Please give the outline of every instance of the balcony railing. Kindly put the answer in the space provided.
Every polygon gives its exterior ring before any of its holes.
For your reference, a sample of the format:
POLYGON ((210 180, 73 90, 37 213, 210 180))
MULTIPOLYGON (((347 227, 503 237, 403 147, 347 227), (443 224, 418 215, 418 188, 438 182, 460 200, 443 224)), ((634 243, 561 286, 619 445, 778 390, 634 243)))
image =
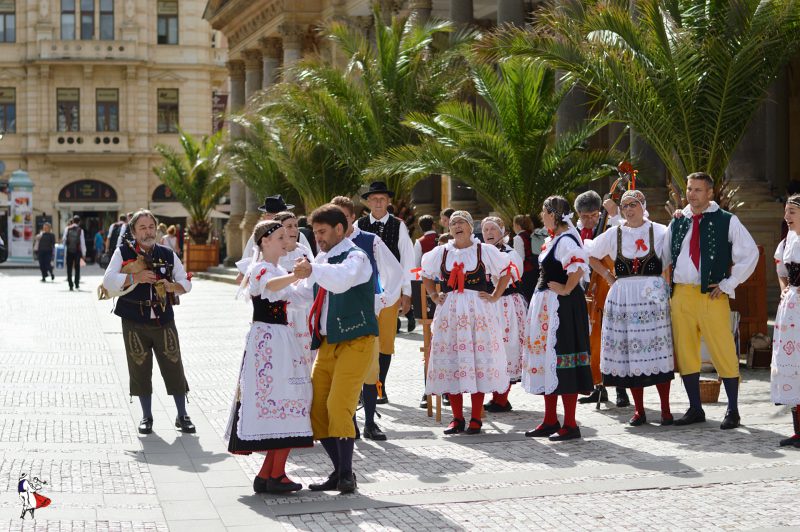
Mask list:
POLYGON ((100 154, 105 153, 121 154, 129 151, 128 138, 127 133, 115 132, 51 132, 49 136, 49 153, 58 153, 100 154))
MULTIPOLYGON (((37 60, 56 60, 65 59, 95 61, 107 60, 128 61, 144 60, 144 57, 139 57, 139 47, 135 41, 110 41, 88 40, 71 40, 67 41, 57 40, 53 41, 43 40, 37 42, 38 50, 37 60)), ((140 53, 145 53, 144 48, 140 53)))

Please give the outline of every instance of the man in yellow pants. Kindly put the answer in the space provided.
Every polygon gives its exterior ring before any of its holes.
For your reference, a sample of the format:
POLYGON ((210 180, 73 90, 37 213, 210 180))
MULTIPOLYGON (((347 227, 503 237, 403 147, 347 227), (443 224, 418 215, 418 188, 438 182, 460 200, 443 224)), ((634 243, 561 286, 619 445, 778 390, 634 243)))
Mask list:
POLYGON ((312 373, 313 397, 310 416, 314 438, 319 440, 331 460, 334 469, 325 482, 308 486, 313 491, 337 490, 343 493, 352 493, 356 488, 356 480, 352 470, 355 429, 352 419, 357 405, 358 397, 374 352, 374 344, 378 329, 374 308, 374 286, 373 271, 367 255, 345 236, 348 224, 345 215, 338 207, 328 204, 317 209, 311 214, 310 219, 320 253, 311 264, 305 259, 298 261, 293 272, 305 279, 301 286, 309 296, 313 289, 314 299, 309 318, 313 349, 319 349, 312 373))
POLYGON ((713 363, 724 385, 728 399, 728 408, 720 428, 729 430, 740 425, 738 406, 739 362, 731 330, 729 298, 734 298, 734 289, 752 274, 758 260, 758 250, 751 236, 735 215, 723 210, 713 201, 713 178, 704 172, 696 172, 688 176, 686 194, 689 205, 683 209, 682 215, 671 222, 665 239, 664 264, 672 263, 673 291, 671 301, 671 315, 677 368, 681 375, 691 405, 682 418, 675 421, 675 425, 685 425, 706 421, 700 400, 699 375, 701 365, 701 338, 705 340, 713 363))

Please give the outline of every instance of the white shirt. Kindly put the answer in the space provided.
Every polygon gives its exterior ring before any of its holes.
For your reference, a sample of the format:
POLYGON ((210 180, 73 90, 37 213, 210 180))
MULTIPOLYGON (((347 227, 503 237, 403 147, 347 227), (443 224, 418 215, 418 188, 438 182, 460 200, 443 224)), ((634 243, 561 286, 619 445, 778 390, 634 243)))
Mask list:
POLYGON ((289 273, 281 265, 274 265, 265 261, 261 261, 255 263, 247 269, 249 294, 253 297, 258 297, 273 302, 282 300, 294 304, 308 306, 308 301, 300 295, 296 284, 291 284, 277 291, 269 290, 267 286, 268 281, 276 277, 282 277, 289 273))
MULTIPOLYGON (((79 235, 80 246, 81 250, 81 255, 85 257, 87 249, 86 247, 83 228, 81 228, 79 235)), ((64 230, 62 237, 62 241, 66 247, 67 241, 67 234, 69 230, 74 227, 80 227, 73 224, 69 224, 64 230)))
POLYGON ((539 262, 542 262, 554 247, 556 247, 554 258, 561 263, 565 271, 569 274, 579 270, 583 271, 582 282, 588 282, 591 271, 589 264, 589 256, 585 248, 565 235, 572 234, 580 243, 580 237, 577 233, 570 230, 560 234, 555 237, 548 237, 545 241, 545 248, 539 255, 539 262), (558 246, 553 245, 558 242, 558 246))
MULTIPOLYGON (((382 293, 375 295, 375 310, 376 316, 383 309, 395 304, 398 300, 401 294, 401 290, 403 279, 403 272, 401 264, 391 252, 384 242, 376 235, 374 235, 373 244, 373 255, 375 258, 382 289, 382 293)), ((347 238, 352 240, 358 236, 362 231, 354 224, 352 232, 347 238)))
MULTIPOLYGON (((520 280, 524 270, 524 260, 520 254, 512 247, 505 244, 503 253, 516 268, 517 269, 511 268, 510 272, 512 277, 509 281, 509 286, 512 282, 516 282, 520 280)), ((500 277, 494 276, 496 281, 500 277)))
MULTIPOLYGON (((518 255, 524 259, 525 255, 525 247, 523 237, 520 235, 515 235, 513 239, 513 249, 518 255)), ((530 243, 532 247, 532 242, 530 242, 530 243)))
POLYGON ((794 231, 789 230, 785 239, 780 242, 774 255, 778 277, 789 278, 789 273, 786 263, 800 263, 800 239, 794 231))
POLYGON ((314 260, 314 256, 310 249, 302 244, 298 243, 294 250, 288 252, 279 259, 278 264, 290 274, 293 270, 296 260, 303 257, 307 258, 310 262, 314 260))
MULTIPOLYGON (((512 260, 509 254, 503 253, 494 246, 473 240, 473 245, 465 248, 456 248, 452 241, 442 246, 438 246, 423 256, 421 265, 423 277, 439 281, 441 280, 441 266, 443 253, 447 249, 447 256, 444 268, 451 272, 456 262, 463 263, 465 272, 473 271, 477 266, 477 255, 478 245, 481 249, 481 258, 487 275, 498 278, 508 273, 507 269, 512 260)), ((514 274, 512 267, 512 275, 514 274)))
MULTIPOLYGON (((421 259, 423 254, 420 239, 417 239, 414 243, 415 269, 421 266, 421 259)), ((423 236, 426 236, 430 234, 438 234, 432 230, 425 232, 423 236)))
MULTIPOLYGON (((255 243, 252 233, 245 246, 241 259, 235 263, 240 273, 245 274, 255 250, 255 243)), ((298 245, 301 245, 305 247, 307 251, 309 260, 313 260, 314 256, 308 241, 303 233, 299 231, 298 245)))
POLYGON ((583 244, 590 256, 599 259, 609 256, 613 261, 617 256, 617 240, 618 232, 622 230, 622 255, 626 258, 631 259, 645 256, 650 253, 650 245, 649 232, 651 225, 653 229, 654 251, 659 258, 663 256, 663 246, 670 241, 665 239, 668 228, 664 225, 647 220, 639 227, 633 228, 625 224, 609 229, 594 239, 587 239, 583 244), (641 240, 646 250, 636 243, 641 240))
MULTIPOLYGON (((401 293, 409 297, 412 295, 411 286, 411 280, 413 275, 410 271, 416 267, 414 248, 405 223, 400 220, 400 226, 398 242, 398 247, 400 255, 400 263, 403 270, 403 279, 401 293)), ((374 218, 370 212, 369 216, 369 220, 371 224, 379 221, 386 224, 391 214, 387 212, 380 220, 374 218)))
MULTIPOLYGON (((754 271, 758 261, 759 254, 757 246, 752 237, 739 220, 737 216, 733 215, 730 221, 728 233, 728 240, 732 245, 731 253, 733 264, 730 275, 719 283, 719 288, 731 298, 735 298, 735 288, 747 279, 754 271)), ((681 245, 681 250, 674 270, 672 274, 674 283, 678 284, 701 285, 700 269, 696 268, 690 257, 690 241, 693 230, 691 223, 689 228, 681 245)), ((671 229, 668 228, 665 238, 667 243, 663 247, 663 261, 665 265, 671 263, 671 229)), ((716 212, 720 207, 713 200, 704 212, 716 212)), ((685 217, 691 218, 693 214, 689 205, 681 211, 685 217)))
MULTIPOLYGON (((114 292, 121 292, 129 275, 121 272, 123 266, 123 262, 120 247, 115 249, 105 272, 102 285, 108 290, 114 292)), ((172 274, 173 282, 178 284, 183 287, 186 293, 191 291, 192 286, 184 267, 177 255, 173 252, 173 267, 172 274)), ((155 312, 151 309, 151 318, 156 319, 155 312)), ((151 286, 151 298, 152 296, 152 284, 151 286)))
MULTIPOLYGON (((369 281, 372 275, 372 267, 366 254, 362 251, 348 238, 344 238, 328 252, 321 252, 313 259, 311 276, 301 282, 298 286, 301 297, 313 298, 313 287, 315 283, 332 294, 341 294, 354 287, 369 281), (339 264, 327 264, 327 258, 337 256, 352 248, 356 248, 359 250, 351 253, 339 264)), ((320 336, 327 336, 327 329, 328 297, 325 297, 320 316, 320 336)))

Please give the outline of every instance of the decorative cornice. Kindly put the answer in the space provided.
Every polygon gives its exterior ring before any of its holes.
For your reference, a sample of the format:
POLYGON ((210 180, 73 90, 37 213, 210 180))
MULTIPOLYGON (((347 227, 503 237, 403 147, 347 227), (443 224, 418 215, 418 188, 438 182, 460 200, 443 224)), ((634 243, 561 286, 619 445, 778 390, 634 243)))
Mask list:
POLYGON ((303 43, 307 35, 308 26, 299 24, 284 23, 278 26, 278 32, 281 36, 283 40, 283 48, 302 48, 303 43))
POLYGON ((244 61, 238 60, 232 60, 225 63, 228 70, 229 77, 233 80, 239 80, 243 81, 245 78, 245 65, 244 61))
POLYGON ((285 11, 284 0, 273 0, 268 3, 257 13, 235 31, 227 35, 229 48, 234 48, 241 42, 266 26, 270 22, 285 11))

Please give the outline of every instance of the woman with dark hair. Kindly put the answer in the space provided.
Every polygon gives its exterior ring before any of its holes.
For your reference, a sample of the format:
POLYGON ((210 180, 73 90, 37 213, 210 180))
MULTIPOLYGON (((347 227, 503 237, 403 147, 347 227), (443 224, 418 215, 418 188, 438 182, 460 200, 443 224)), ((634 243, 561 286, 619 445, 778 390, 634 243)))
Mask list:
POLYGON ((571 221, 572 214, 569 203, 562 196, 550 196, 544 202, 541 217, 550 234, 539 257, 540 270, 537 288, 529 307, 526 337, 524 348, 523 386, 526 392, 545 395, 545 417, 543 422, 534 429, 525 433, 527 437, 549 437, 552 442, 582 437, 575 419, 577 394, 591 392, 593 385, 590 363, 588 313, 584 292, 580 285, 580 280, 589 281, 589 258, 582 246, 580 237, 571 221), (564 424, 560 424, 556 415, 557 399, 561 396, 564 409, 564 424))
POLYGON ((248 294, 253 304, 252 324, 247 338, 235 395, 226 432, 229 453, 238 454, 265 453, 266 457, 258 474, 254 479, 253 488, 255 492, 281 493, 300 490, 303 486, 288 479, 284 468, 291 448, 313 446, 310 418, 312 394, 309 361, 294 332, 288 325, 287 304, 300 298, 293 283, 300 278, 293 273, 289 274, 279 264, 279 260, 286 252, 288 236, 280 221, 261 221, 254 229, 253 239, 257 248, 246 271, 240 290, 248 294))
POLYGON ((516 215, 513 219, 513 228, 515 235, 513 239, 513 248, 520 256, 523 260, 523 270, 521 273, 521 282, 520 291, 525 299, 526 303, 530 302, 537 283, 539 272, 539 266, 537 258, 538 249, 533 248, 532 236, 534 231, 534 225, 530 215, 516 215))

